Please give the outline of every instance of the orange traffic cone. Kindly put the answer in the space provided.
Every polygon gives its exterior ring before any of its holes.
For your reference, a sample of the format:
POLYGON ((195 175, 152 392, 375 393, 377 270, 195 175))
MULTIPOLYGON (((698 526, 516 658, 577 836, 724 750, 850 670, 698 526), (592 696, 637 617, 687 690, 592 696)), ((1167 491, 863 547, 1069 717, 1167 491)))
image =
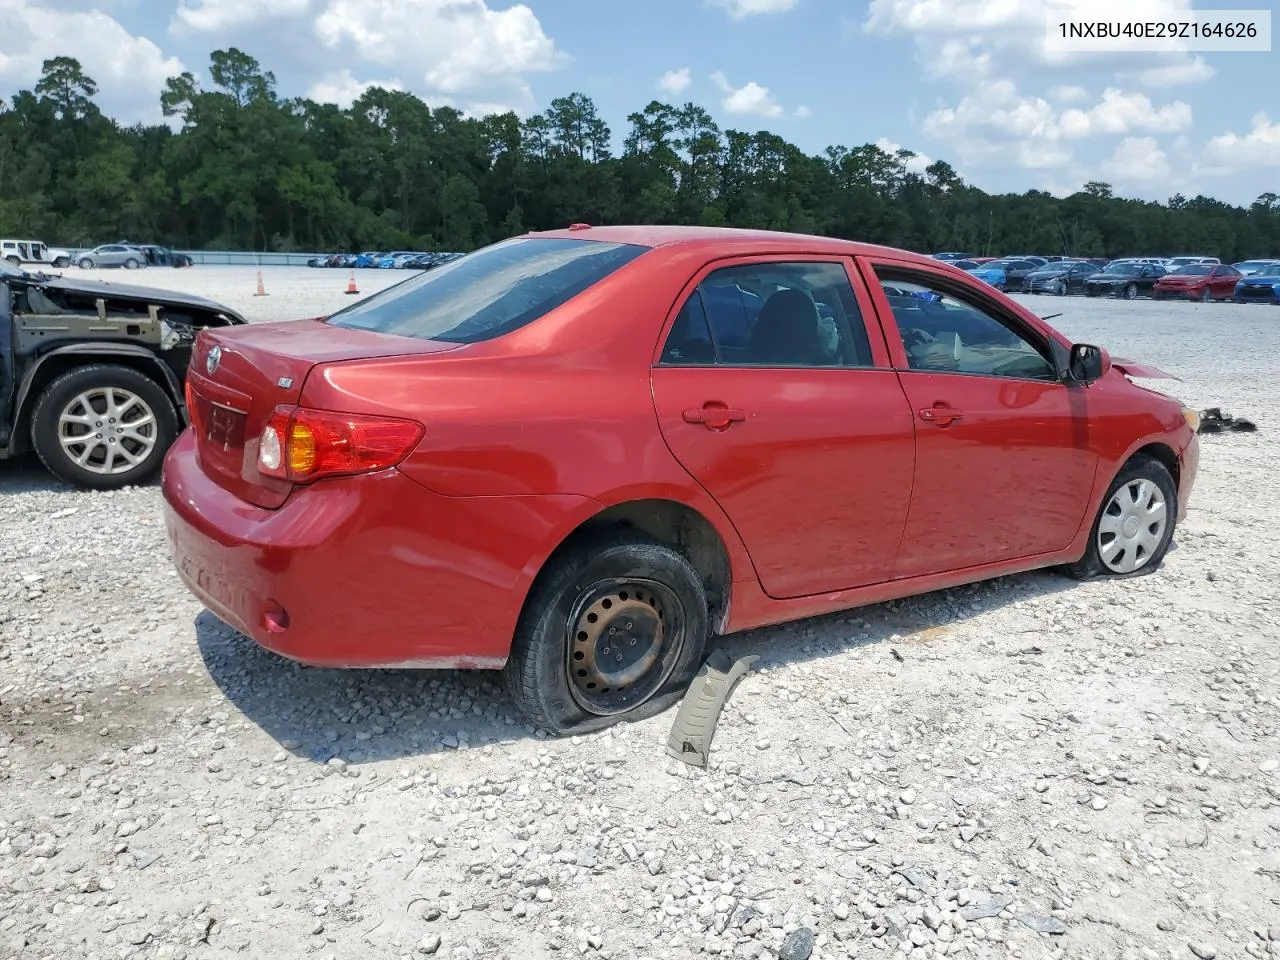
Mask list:
POLYGON ((354 269, 352 271, 344 294, 351 295, 355 295, 359 293, 356 282, 354 269))
POLYGON ((257 273, 257 288, 254 296, 266 296, 267 294, 264 287, 263 278, 260 268, 257 273))

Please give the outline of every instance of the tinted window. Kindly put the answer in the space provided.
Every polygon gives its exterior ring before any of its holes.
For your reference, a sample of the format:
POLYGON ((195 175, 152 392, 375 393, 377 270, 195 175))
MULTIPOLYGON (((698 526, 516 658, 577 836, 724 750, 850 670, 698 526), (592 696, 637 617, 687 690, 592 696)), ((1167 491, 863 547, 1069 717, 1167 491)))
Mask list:
POLYGON ((511 239, 482 249, 405 281, 333 315, 328 322, 340 326, 410 337, 460 343, 474 343, 502 336, 531 323, 584 291, 650 249, 644 246, 587 240, 536 238, 511 239))
POLYGON ((1209 275, 1213 270, 1210 266, 1202 264, 1193 264, 1180 267, 1173 272, 1178 275, 1209 275))
POLYGON ((1032 341, 974 300, 937 287, 929 276, 877 269, 891 307, 911 370, 994 376, 1022 379, 1055 381, 1059 379, 1051 362, 1032 341))
POLYGON ((836 263, 783 262, 726 267, 709 274, 683 304, 665 344, 660 362, 675 365, 827 366, 872 366, 872 359, 865 326, 843 265, 836 263))

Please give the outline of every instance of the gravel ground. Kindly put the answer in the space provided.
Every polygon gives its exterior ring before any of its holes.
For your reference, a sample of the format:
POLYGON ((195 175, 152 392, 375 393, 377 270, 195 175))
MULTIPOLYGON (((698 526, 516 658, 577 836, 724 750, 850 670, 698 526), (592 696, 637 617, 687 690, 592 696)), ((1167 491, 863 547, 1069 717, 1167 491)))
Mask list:
MULTIPOLYGON (((1046 572, 1026 575, 729 638, 730 652, 762 656, 725 709, 707 771, 690 771, 664 755, 673 713, 583 738, 550 741, 524 726, 487 674, 308 670, 267 655, 205 614, 171 572, 155 487, 104 495, 68 491, 30 464, 0 467, 0 957, 547 958, 815 957, 1218 958, 1280 955, 1280 797, 1276 658, 1280 517, 1274 357, 1280 352, 1280 310, 1265 307, 1046 299, 1036 304, 1067 332, 1183 376, 1170 388, 1188 402, 1254 418, 1259 433, 1206 436, 1192 511, 1162 572, 1127 583, 1075 583, 1046 572)), ((260 319, 317 314, 345 303, 346 271, 264 269, 268 298, 254 298, 254 270, 200 267, 120 278, 208 292, 260 319)), ((401 277, 360 271, 362 292, 401 277)))

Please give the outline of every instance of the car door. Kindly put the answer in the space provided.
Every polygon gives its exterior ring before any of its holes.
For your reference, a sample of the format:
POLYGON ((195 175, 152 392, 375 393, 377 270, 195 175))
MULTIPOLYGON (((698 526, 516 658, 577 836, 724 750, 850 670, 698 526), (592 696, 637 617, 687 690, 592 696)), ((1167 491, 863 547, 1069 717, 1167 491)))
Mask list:
POLYGON ((651 373, 653 398, 662 434, 672 454, 722 508, 745 544, 764 592, 777 599, 822 593, 889 580, 906 521, 913 470, 914 446, 912 411, 892 368, 867 295, 847 258, 794 256, 726 259, 705 266, 687 285, 675 305, 651 373))
POLYGON ((878 307, 893 361, 918 424, 911 505, 894 574, 911 577, 1029 557, 1064 549, 1072 542, 1083 520, 1097 461, 1088 444, 1087 404, 1084 389, 1066 387, 1058 376, 1047 336, 1027 323, 1013 309, 971 284, 932 269, 889 259, 859 260, 878 307), (879 285, 915 290, 918 296, 887 298, 879 285), (936 300, 920 299, 920 292, 941 297, 936 300))
POLYGON ((1081 263, 1071 267, 1067 281, 1067 293, 1078 293, 1082 291, 1087 278, 1097 272, 1099 268, 1095 265, 1090 263, 1081 263))
POLYGON ((1214 298, 1228 298, 1233 295, 1235 286, 1241 276, 1240 272, 1231 266, 1222 265, 1214 268, 1209 281, 1214 298))

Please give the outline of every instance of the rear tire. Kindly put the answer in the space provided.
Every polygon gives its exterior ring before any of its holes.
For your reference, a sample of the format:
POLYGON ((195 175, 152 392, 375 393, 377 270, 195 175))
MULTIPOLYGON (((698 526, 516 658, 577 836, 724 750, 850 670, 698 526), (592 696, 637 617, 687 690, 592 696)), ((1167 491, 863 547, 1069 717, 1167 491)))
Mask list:
POLYGON ((21 259, 16 256, 9 256, 4 259, 8 260, 6 261, 15 267, 20 268, 22 263, 21 259))
POLYGON ((521 613, 511 651, 503 673, 507 691, 531 723, 556 735, 574 735, 602 729, 621 721, 635 721, 659 714, 681 698, 700 666, 709 629, 708 603, 700 575, 685 556, 662 542, 631 531, 588 536, 553 559, 540 574, 521 613))
POLYGON ((1144 455, 1137 455, 1122 467, 1106 493, 1091 528, 1085 553, 1080 560, 1063 568, 1067 575, 1081 581, 1102 577, 1122 579, 1150 574, 1158 569, 1169 549, 1176 525, 1178 505, 1176 488, 1169 470, 1160 462, 1144 455))
POLYGON ((124 267, 131 270, 139 268, 140 264, 138 260, 133 258, 130 258, 125 261, 124 267))
POLYGON ((176 409, 164 389, 155 381, 133 369, 113 364, 92 364, 73 369, 54 379, 41 393, 32 416, 31 437, 36 453, 49 471, 66 482, 84 489, 111 490, 147 482, 160 471, 165 453, 176 437, 179 427, 176 409))

